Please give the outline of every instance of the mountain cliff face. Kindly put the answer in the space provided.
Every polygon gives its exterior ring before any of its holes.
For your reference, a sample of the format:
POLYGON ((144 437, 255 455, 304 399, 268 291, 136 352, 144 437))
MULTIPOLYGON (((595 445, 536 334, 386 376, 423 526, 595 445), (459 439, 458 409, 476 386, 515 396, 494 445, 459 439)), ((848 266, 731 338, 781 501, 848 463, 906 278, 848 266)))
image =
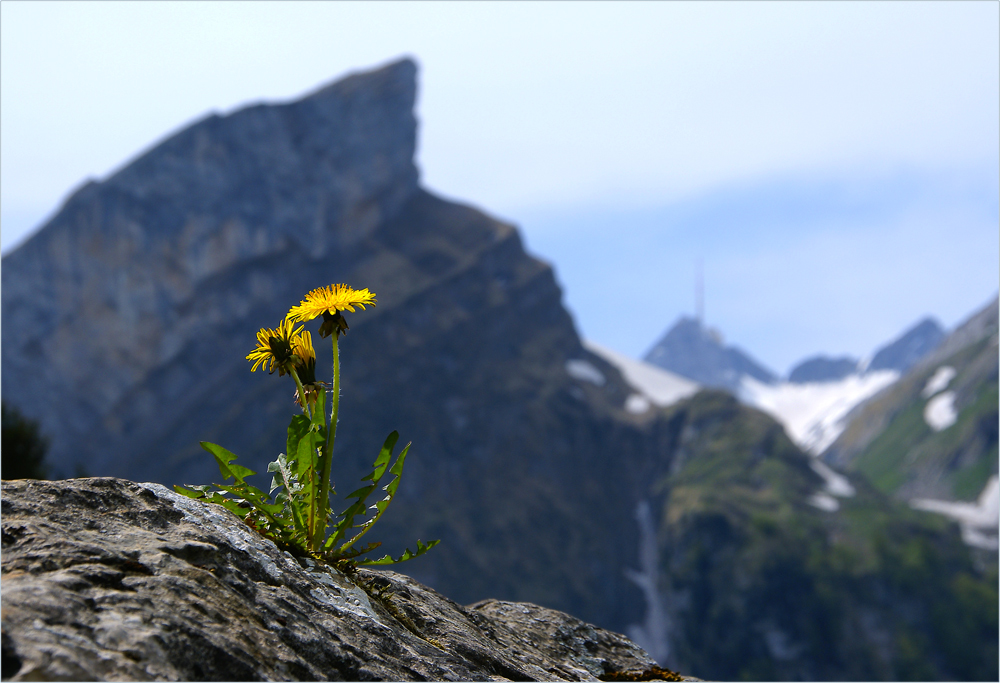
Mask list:
MULTIPOLYGON (((30 415, 37 416, 52 439, 51 457, 57 466, 69 467, 71 443, 90 471, 105 470, 117 455, 79 446, 84 441, 128 434, 130 422, 151 415, 164 416, 148 392, 154 374, 176 367, 168 382, 185 402, 202 369, 190 364, 198 344, 224 344, 211 355, 226 359, 247 345, 238 332, 276 322, 287 295, 315 282, 318 267, 326 280, 371 256, 364 244, 371 232, 418 192, 415 166, 414 63, 402 62, 372 74, 348 78, 289 105, 255 105, 224 117, 213 115, 177 133, 100 184, 91 182, 73 194, 45 229, 3 260, 3 393, 30 415), (245 320, 248 312, 265 319, 245 320)), ((218 377, 217 370, 197 383, 207 392, 218 377)))
MULTIPOLYGON (((334 469, 338 492, 352 491, 391 429, 413 443, 395 503, 372 533, 394 554, 416 539, 443 539, 431 553, 403 567, 414 578, 465 604, 489 598, 537 603, 613 630, 640 633, 665 662, 697 662, 683 671, 710 678, 777 673, 820 678, 882 677, 881 661, 898 675, 965 675, 960 662, 996 642, 996 623, 977 621, 971 635, 960 630, 967 614, 940 612, 935 595, 952 595, 942 582, 957 581, 976 597, 996 580, 970 567, 956 527, 870 491, 862 509, 836 501, 806 455, 790 444, 775 421, 716 392, 703 392, 666 408, 628 406, 636 392, 613 365, 581 344, 549 266, 525 254, 517 230, 472 208, 441 200, 421 188, 413 161, 415 64, 403 61, 340 81, 294 103, 251 107, 200 121, 169 138, 104 181, 84 186, 35 236, 3 260, 3 395, 51 438, 53 468, 169 484, 219 481, 218 469, 197 441, 214 441, 240 455, 240 463, 260 471, 285 447, 285 428, 293 411, 291 382, 251 371, 245 358, 260 327, 271 327, 313 287, 339 282, 376 291, 377 307, 348 316, 351 330, 340 342, 343 384, 334 469), (854 627, 872 597, 846 580, 858 566, 838 555, 810 554, 798 531, 797 512, 850 545, 869 548, 864 524, 815 520, 861 519, 873 509, 931 539, 908 555, 907 534, 880 535, 877 546, 922 568, 946 566, 939 579, 894 585, 884 609, 905 606, 934 615, 959 645, 938 644, 939 633, 886 617, 878 629, 917 664, 906 670, 893 648, 884 657, 852 659, 849 649, 827 658, 814 641, 790 658, 782 635, 794 627, 799 604, 847 606, 826 619, 831 639, 854 627), (766 562, 739 563, 778 550, 795 565, 796 601, 783 601, 766 562), (805 578, 823 568, 844 581, 810 582, 805 578), (718 650, 734 632, 742 634, 737 648, 718 650)), ((896 566, 888 560, 868 566, 877 582, 896 566)), ((329 360, 325 344, 316 344, 322 364, 329 360)))

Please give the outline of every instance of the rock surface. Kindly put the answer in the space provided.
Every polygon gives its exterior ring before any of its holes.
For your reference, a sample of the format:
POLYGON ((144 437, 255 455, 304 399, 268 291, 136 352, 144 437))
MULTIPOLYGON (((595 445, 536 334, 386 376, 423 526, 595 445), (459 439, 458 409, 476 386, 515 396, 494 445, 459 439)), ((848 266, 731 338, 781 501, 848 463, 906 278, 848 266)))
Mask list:
POLYGON ((221 507, 186 499, 157 484, 139 484, 110 477, 50 482, 23 480, 2 483, 2 530, 3 678, 17 680, 590 680, 613 673, 650 671, 656 663, 625 637, 585 623, 563 613, 530 604, 488 600, 464 608, 400 573, 359 569, 351 577, 281 551, 221 507))

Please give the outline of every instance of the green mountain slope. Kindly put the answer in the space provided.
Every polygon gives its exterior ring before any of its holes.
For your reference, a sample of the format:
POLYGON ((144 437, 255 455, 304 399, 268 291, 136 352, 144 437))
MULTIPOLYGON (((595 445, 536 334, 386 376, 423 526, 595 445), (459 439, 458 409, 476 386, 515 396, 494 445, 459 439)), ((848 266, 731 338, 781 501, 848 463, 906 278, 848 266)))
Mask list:
POLYGON ((852 415, 844 433, 823 456, 824 460, 838 467, 863 473, 878 489, 900 499, 925 498, 970 501, 978 497, 991 475, 997 474, 998 445, 998 381, 997 304, 995 300, 953 334, 932 356, 921 363, 894 385, 862 406, 852 415), (954 423, 935 431, 925 416, 932 401, 952 403, 955 414, 954 423), (947 384, 932 392, 926 391, 929 382, 940 373, 954 376, 947 384))
POLYGON ((839 499, 840 509, 829 513, 809 503, 824 482, 776 423, 763 414, 743 407, 726 394, 704 392, 669 411, 678 438, 673 472, 658 482, 662 502, 659 541, 663 574, 663 598, 671 623, 669 664, 704 678, 720 680, 994 680, 997 675, 997 567, 977 568, 955 525, 938 516, 912 510, 886 496, 860 478, 851 478, 857 494, 839 499))

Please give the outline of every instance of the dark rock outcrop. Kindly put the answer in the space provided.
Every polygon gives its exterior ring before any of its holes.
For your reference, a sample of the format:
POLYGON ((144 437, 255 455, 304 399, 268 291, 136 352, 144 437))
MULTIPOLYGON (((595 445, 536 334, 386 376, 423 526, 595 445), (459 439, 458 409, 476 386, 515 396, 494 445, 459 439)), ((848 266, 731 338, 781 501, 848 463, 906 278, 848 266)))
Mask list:
POLYGON ((223 508, 184 498, 161 486, 108 478, 50 482, 26 480, 2 483, 2 528, 3 678, 20 680, 591 680, 617 673, 641 673, 657 666, 645 652, 620 635, 589 625, 563 613, 530 604, 488 600, 464 608, 400 573, 359 570, 350 576, 281 551, 223 508))

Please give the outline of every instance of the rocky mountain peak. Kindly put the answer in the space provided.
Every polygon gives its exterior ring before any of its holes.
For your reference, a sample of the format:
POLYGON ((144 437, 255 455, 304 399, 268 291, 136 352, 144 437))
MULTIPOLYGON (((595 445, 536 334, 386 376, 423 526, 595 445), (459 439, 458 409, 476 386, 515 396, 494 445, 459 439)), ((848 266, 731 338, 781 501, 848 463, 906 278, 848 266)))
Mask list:
MULTIPOLYGON (((415 94, 416 64, 405 59, 370 72, 352 75, 288 104, 254 104, 223 116, 213 114, 173 134, 104 181, 88 183, 70 197, 60 211, 29 240, 2 260, 3 318, 7 325, 3 348, 3 394, 36 418, 53 438, 53 457, 58 461, 70 441, 93 429, 133 389, 195 341, 211 335, 226 318, 237 320, 263 300, 273 300, 276 261, 294 270, 337 254, 353 252, 417 193, 415 94), (270 277, 251 278, 206 317, 205 290, 267 261, 272 264, 270 277), (47 407, 51 399, 41 386, 59 386, 66 396, 58 417, 47 407)), ((335 269, 301 290, 337 277, 335 269)), ((256 324, 274 324, 280 315, 277 310, 256 324)))
POLYGON ((905 332, 898 338, 878 350, 865 370, 872 371, 887 369, 905 372, 932 351, 946 338, 946 332, 936 320, 928 317, 923 319, 905 332))
POLYGON ((766 383, 774 383, 778 377, 736 346, 725 346, 718 331, 705 327, 699 319, 682 316, 645 356, 645 361, 709 387, 723 388, 733 392, 739 391, 741 376, 748 375, 766 383))
POLYGON ((858 359, 846 356, 834 358, 822 355, 818 355, 802 361, 790 371, 788 381, 794 383, 826 382, 839 380, 857 371, 858 359))

